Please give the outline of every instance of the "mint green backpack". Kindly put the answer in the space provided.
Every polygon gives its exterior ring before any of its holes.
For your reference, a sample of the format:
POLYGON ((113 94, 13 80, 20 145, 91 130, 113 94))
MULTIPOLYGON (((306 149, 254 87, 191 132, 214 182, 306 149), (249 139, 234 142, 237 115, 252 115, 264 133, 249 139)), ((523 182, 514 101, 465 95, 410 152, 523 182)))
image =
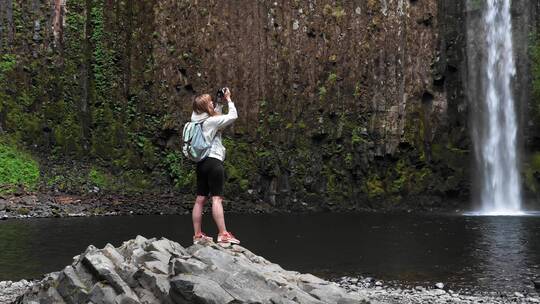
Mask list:
POLYGON ((188 122, 184 125, 182 137, 183 141, 183 145, 182 150, 184 155, 190 160, 195 162, 199 162, 205 159, 210 153, 211 143, 207 142, 203 134, 202 126, 205 120, 199 122, 188 122))

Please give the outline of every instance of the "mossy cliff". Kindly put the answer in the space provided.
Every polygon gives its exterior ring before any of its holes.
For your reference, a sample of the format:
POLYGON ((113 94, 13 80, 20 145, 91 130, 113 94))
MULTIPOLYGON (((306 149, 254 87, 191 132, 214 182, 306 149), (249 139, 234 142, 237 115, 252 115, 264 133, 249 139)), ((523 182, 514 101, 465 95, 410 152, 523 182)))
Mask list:
POLYGON ((5 137, 32 151, 41 165, 41 185, 70 192, 85 191, 94 187, 120 193, 135 191, 162 192, 171 190, 189 193, 194 187, 194 167, 181 156, 179 131, 189 116, 193 94, 215 91, 220 86, 231 87, 240 118, 226 134, 228 183, 226 196, 243 200, 264 201, 283 209, 320 208, 338 209, 419 206, 444 207, 443 198, 452 197, 466 205, 470 189, 470 149, 467 107, 463 93, 463 39, 465 10, 463 1, 370 0, 366 1, 207 1, 59 0, 46 2, 6 0, 0 6, 0 128, 5 137))

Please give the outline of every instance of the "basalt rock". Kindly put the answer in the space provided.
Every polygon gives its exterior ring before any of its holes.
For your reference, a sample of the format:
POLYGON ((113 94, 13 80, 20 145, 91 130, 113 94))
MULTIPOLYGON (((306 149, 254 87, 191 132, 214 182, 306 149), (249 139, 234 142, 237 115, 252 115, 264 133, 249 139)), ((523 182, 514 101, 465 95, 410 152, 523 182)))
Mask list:
POLYGON ((74 262, 59 272, 49 274, 41 281, 34 285, 14 302, 18 304, 51 303, 91 303, 96 304, 117 303, 164 303, 168 304, 195 303, 266 303, 270 304, 287 303, 366 303, 357 293, 348 292, 334 284, 311 275, 285 270, 261 257, 240 246, 234 245, 226 249, 211 242, 203 245, 194 245, 188 248, 166 239, 149 239, 139 236, 116 248, 108 243, 102 250, 90 245, 82 255, 74 257, 74 262))

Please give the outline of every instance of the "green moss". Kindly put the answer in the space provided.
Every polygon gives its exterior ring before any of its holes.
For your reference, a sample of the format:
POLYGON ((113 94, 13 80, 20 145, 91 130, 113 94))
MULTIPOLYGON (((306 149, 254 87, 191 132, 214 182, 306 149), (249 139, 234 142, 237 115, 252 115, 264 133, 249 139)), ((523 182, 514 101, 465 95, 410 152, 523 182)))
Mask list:
POLYGON ((484 1, 480 0, 470 0, 468 9, 471 10, 478 10, 482 8, 484 4, 484 1))
POLYGON ((325 97, 327 93, 327 89, 323 86, 322 86, 320 87, 319 88, 319 93, 318 91, 319 98, 320 100, 324 100, 325 97))
POLYGON ((330 85, 334 85, 337 79, 337 74, 335 73, 330 73, 327 79, 327 83, 330 85))
POLYGON ((356 83, 355 86, 354 93, 353 91, 353 96, 356 98, 360 97, 361 93, 361 87, 359 83, 356 83))
POLYGON ((450 142, 445 145, 435 143, 431 145, 432 160, 437 163, 441 163, 453 170, 456 175, 462 176, 465 180, 467 173, 466 169, 469 164, 469 150, 461 149, 452 145, 450 142))
POLYGON ((428 166, 424 166, 419 171, 418 169, 411 175, 411 179, 409 180, 410 188, 410 194, 417 194, 428 193, 430 185, 439 186, 439 190, 446 190, 448 185, 445 185, 445 181, 439 180, 434 177, 432 170, 428 166))
POLYGON ((339 19, 346 15, 345 10, 340 6, 331 6, 330 4, 326 4, 323 9, 323 13, 327 15, 330 15, 338 19, 339 19))
POLYGON ((185 191, 190 192, 194 190, 196 180, 195 171, 195 167, 192 163, 188 162, 184 156, 178 151, 169 151, 166 155, 164 160, 166 165, 166 169, 169 176, 173 181, 174 186, 185 191))
POLYGON ((249 189, 250 181, 257 171, 255 160, 257 154, 260 157, 264 157, 264 155, 271 155, 271 152, 267 151, 259 151, 255 152, 248 143, 224 137, 223 139, 223 143, 227 150, 227 158, 224 164, 227 176, 226 192, 230 194, 238 194, 240 190, 243 193, 249 189))
POLYGON ((534 193, 540 193, 540 152, 535 152, 529 157, 529 161, 525 163, 524 170, 524 181, 527 188, 534 193))
POLYGON ((351 152, 347 152, 347 154, 345 156, 345 162, 346 166, 348 169, 352 169, 353 165, 353 162, 354 158, 352 153, 351 152))
POLYGON ((25 207, 21 207, 17 209, 17 213, 23 215, 28 215, 30 212, 31 211, 27 208, 25 207))
POLYGON ((325 174, 326 180, 326 184, 327 194, 329 194, 331 196, 335 196, 336 193, 339 193, 339 191, 337 183, 337 178, 335 174, 325 174))
POLYGON ((54 137, 57 144, 59 150, 66 154, 71 154, 82 155, 82 129, 80 124, 79 124, 74 116, 71 115, 66 117, 62 124, 57 126, 54 130, 54 137))
POLYGON ((92 210, 92 214, 96 215, 100 215, 105 213, 105 209, 101 207, 97 207, 93 209, 92 210))
POLYGON ((351 143, 352 145, 356 145, 361 144, 366 142, 367 141, 363 138, 362 133, 363 132, 362 127, 358 126, 352 130, 351 137, 351 143))
POLYGON ((93 112, 93 120, 97 126, 92 135, 92 144, 91 148, 92 154, 105 160, 113 159, 119 157, 119 156, 115 149, 118 145, 115 134, 118 123, 113 117, 113 111, 108 107, 103 107, 105 108, 98 109, 93 112))
POLYGON ((57 164, 48 169, 47 173, 44 177, 45 184, 49 187, 63 191, 78 192, 86 193, 95 186, 99 187, 103 191, 126 194, 137 193, 152 190, 155 185, 152 180, 146 172, 142 170, 132 170, 134 169, 122 170, 115 174, 102 167, 94 164, 89 168, 84 166, 75 168, 60 164, 57 164))
POLYGON ((44 185, 67 191, 84 191, 89 182, 102 184, 103 179, 87 169, 87 162, 109 168, 115 172, 117 179, 112 180, 111 173, 98 171, 111 180, 111 187, 136 189, 147 186, 152 182, 161 181, 167 173, 163 165, 164 152, 154 144, 157 135, 162 128, 161 114, 166 110, 164 99, 157 102, 153 99, 154 61, 148 40, 154 28, 142 26, 136 21, 141 17, 136 12, 144 7, 134 2, 134 14, 130 22, 133 43, 124 41, 127 22, 125 14, 117 15, 107 13, 106 2, 73 0, 66 14, 62 48, 47 48, 41 46, 53 44, 52 37, 43 37, 45 44, 32 42, 33 28, 27 26, 29 20, 46 19, 39 11, 27 11, 28 6, 14 1, 15 42, 8 52, 0 52, 0 114, 3 131, 20 144, 40 147, 49 158, 63 159, 68 158, 81 165, 81 169, 71 173, 69 168, 62 168, 47 174, 44 185), (26 48, 27 41, 31 43, 32 52, 26 54, 19 51, 26 48), (130 67, 128 75, 126 65, 130 67), (11 50, 18 51, 14 55, 11 50))
POLYGON ((94 167, 93 166, 88 173, 88 179, 93 185, 103 189, 109 188, 111 180, 109 176, 100 170, 94 167))
POLYGON ((529 51, 532 63, 531 67, 532 73, 532 79, 533 97, 531 101, 532 106, 532 117, 536 124, 540 126, 540 37, 538 33, 531 36, 530 45, 529 51))
POLYGON ((14 187, 20 185, 31 190, 36 188, 38 183, 40 174, 38 164, 28 153, 24 152, 13 145, 6 143, 0 143, 0 185, 4 191, 11 192, 14 187))
POLYGON ((375 198, 384 195, 385 191, 383 182, 380 180, 378 176, 372 176, 366 181, 365 186, 365 191, 367 194, 369 198, 375 198))
POLYGON ((13 54, 3 54, 0 58, 0 81, 4 79, 5 75, 10 72, 15 68, 17 64, 17 60, 15 55, 13 54))
POLYGON ((404 159, 399 159, 395 167, 395 178, 392 182, 390 186, 390 192, 395 193, 400 193, 404 191, 407 186, 407 183, 410 179, 412 174, 411 174, 406 165, 404 159))
POLYGON ((148 177, 146 173, 142 170, 130 170, 122 173, 120 177, 125 187, 124 189, 117 189, 124 192, 141 192, 150 189, 152 186, 152 181, 148 177))
POLYGON ((346 15, 345 10, 340 6, 338 6, 334 8, 332 14, 333 16, 339 19, 340 18, 346 15))
POLYGON ((233 187, 237 186, 235 185, 239 186, 242 191, 244 191, 248 190, 249 182, 244 176, 246 175, 240 168, 240 166, 229 161, 228 161, 224 163, 224 165, 228 178, 228 182, 232 184, 228 185, 233 187))
POLYGON ((156 149, 150 140, 146 138, 144 138, 144 142, 142 148, 142 158, 144 162, 144 163, 148 168, 152 168, 156 165, 158 161, 156 153, 156 149))
POLYGON ((92 68, 95 81, 95 87, 97 98, 103 105, 108 105, 112 103, 112 94, 115 86, 118 80, 119 70, 114 61, 117 55, 114 49, 107 47, 107 41, 111 41, 113 33, 104 30, 104 3, 98 1, 91 11, 92 30, 92 37, 90 37, 94 47, 92 68))
POLYGON ((540 172, 540 152, 535 152, 531 157, 530 164, 530 168, 535 172, 540 172))

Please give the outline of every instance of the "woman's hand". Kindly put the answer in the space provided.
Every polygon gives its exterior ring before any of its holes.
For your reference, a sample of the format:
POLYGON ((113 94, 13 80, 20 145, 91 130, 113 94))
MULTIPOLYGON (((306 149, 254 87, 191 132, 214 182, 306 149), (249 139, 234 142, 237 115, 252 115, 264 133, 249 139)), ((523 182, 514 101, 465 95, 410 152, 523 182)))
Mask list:
POLYGON ((230 102, 232 101, 231 98, 231 93, 228 87, 227 89, 226 87, 224 95, 225 100, 228 100, 226 101, 230 102))

